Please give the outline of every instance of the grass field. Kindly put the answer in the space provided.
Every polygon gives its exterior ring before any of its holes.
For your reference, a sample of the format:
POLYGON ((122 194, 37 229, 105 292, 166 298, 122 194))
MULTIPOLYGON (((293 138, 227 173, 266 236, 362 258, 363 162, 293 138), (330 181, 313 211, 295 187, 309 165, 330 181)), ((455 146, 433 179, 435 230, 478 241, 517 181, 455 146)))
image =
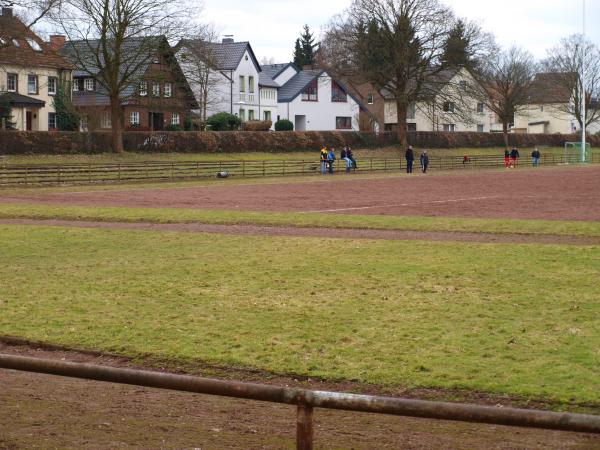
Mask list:
POLYGON ((335 379, 357 380, 389 386, 418 386, 473 389, 600 406, 600 331, 597 281, 600 276, 600 248, 588 246, 503 245, 259 237, 252 238, 214 235, 14 226, 0 226, 2 257, 0 275, 0 334, 78 347, 175 362, 200 361, 335 379))
MULTIPOLYGON (((95 155, 5 155, 0 158, 0 164, 51 164, 84 163, 128 162, 157 161, 211 161, 220 160, 224 161, 251 160, 318 160, 319 156, 318 149, 313 152, 283 152, 269 153, 265 152, 247 153, 216 153, 212 154, 202 153, 140 153, 126 152, 122 154, 107 153, 95 155)), ((504 148, 484 148, 428 149, 432 156, 497 155, 503 155, 504 148)), ((400 147, 394 146, 380 149, 356 149, 355 154, 359 160, 370 157, 377 158, 394 158, 403 157, 400 147)), ((544 154, 562 155, 565 149, 558 147, 539 147, 544 154)), ((521 148, 521 157, 528 157, 531 152, 530 148, 521 148)), ((423 149, 415 148, 417 155, 423 149)))

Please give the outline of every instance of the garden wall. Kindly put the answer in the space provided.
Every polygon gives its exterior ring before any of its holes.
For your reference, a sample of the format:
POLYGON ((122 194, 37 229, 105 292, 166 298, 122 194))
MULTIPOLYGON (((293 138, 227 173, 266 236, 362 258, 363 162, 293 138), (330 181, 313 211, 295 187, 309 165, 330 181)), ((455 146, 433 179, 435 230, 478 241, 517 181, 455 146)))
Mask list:
MULTIPOLYGON (((137 132, 124 132, 124 146, 127 151, 138 152, 222 153, 231 152, 249 152, 264 151, 268 152, 315 151, 323 146, 334 147, 351 146, 357 148, 373 148, 396 144, 397 140, 395 134, 387 133, 376 135, 365 133, 343 132, 162 132, 137 132)), ((0 133, 0 154, 88 154, 111 152, 111 132, 29 132, 5 131, 0 133)), ((504 146, 502 134, 478 133, 411 132, 409 136, 409 142, 419 148, 464 148, 499 147, 504 146)), ((511 145, 527 147, 538 145, 563 146, 565 141, 579 141, 578 136, 573 135, 509 134, 511 145)), ((592 146, 600 146, 600 136, 590 136, 592 146)))

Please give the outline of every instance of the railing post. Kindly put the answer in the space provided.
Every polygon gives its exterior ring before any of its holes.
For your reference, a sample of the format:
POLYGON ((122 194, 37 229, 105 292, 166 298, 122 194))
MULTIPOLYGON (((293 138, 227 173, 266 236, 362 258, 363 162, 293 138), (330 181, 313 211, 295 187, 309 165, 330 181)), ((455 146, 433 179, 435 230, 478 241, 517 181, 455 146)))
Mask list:
POLYGON ((262 162, 262 175, 264 178, 266 174, 265 169, 265 165, 266 161, 264 159, 262 162))
POLYGON ((313 415, 313 407, 302 403, 299 403, 297 407, 297 431, 296 435, 297 443, 296 450, 313 450, 313 423, 312 419, 313 415))
POLYGON ((91 169, 91 164, 92 163, 88 164, 88 184, 91 184, 92 180, 91 169))
POLYGON ((242 160, 242 177, 246 178, 245 177, 245 160, 242 160))
POLYGON ((196 165, 196 177, 199 178, 199 162, 197 162, 196 165))
POLYGON ((373 171, 373 158, 371 158, 370 161, 370 171, 373 171))

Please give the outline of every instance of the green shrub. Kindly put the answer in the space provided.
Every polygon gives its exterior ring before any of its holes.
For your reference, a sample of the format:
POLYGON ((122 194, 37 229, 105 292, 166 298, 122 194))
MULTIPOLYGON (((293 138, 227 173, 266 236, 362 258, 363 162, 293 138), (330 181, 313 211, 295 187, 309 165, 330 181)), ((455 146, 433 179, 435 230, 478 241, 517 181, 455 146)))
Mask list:
POLYGON ((70 96, 67 92, 63 83, 59 84, 57 92, 53 99, 53 104, 56 114, 57 129, 61 131, 78 131, 80 124, 80 118, 75 109, 70 96))
POLYGON ((278 131, 293 131, 294 127, 293 123, 290 121, 286 119, 279 119, 275 124, 275 130, 278 131))
POLYGON ((165 127, 165 131, 182 131, 180 126, 178 125, 170 124, 165 127))
POLYGON ((206 123, 207 127, 212 131, 235 131, 239 129, 241 124, 240 118, 234 115, 225 112, 221 112, 213 115, 207 118, 206 123))

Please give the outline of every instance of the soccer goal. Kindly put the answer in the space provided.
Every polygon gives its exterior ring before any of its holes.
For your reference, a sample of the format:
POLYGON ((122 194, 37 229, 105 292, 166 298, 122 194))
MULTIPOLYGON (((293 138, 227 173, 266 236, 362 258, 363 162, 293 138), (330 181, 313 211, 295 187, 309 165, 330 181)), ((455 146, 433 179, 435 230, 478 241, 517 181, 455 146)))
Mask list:
POLYGON ((581 142, 566 142, 564 150, 564 161, 566 164, 575 163, 592 163, 592 146, 587 142, 584 149, 581 142))

